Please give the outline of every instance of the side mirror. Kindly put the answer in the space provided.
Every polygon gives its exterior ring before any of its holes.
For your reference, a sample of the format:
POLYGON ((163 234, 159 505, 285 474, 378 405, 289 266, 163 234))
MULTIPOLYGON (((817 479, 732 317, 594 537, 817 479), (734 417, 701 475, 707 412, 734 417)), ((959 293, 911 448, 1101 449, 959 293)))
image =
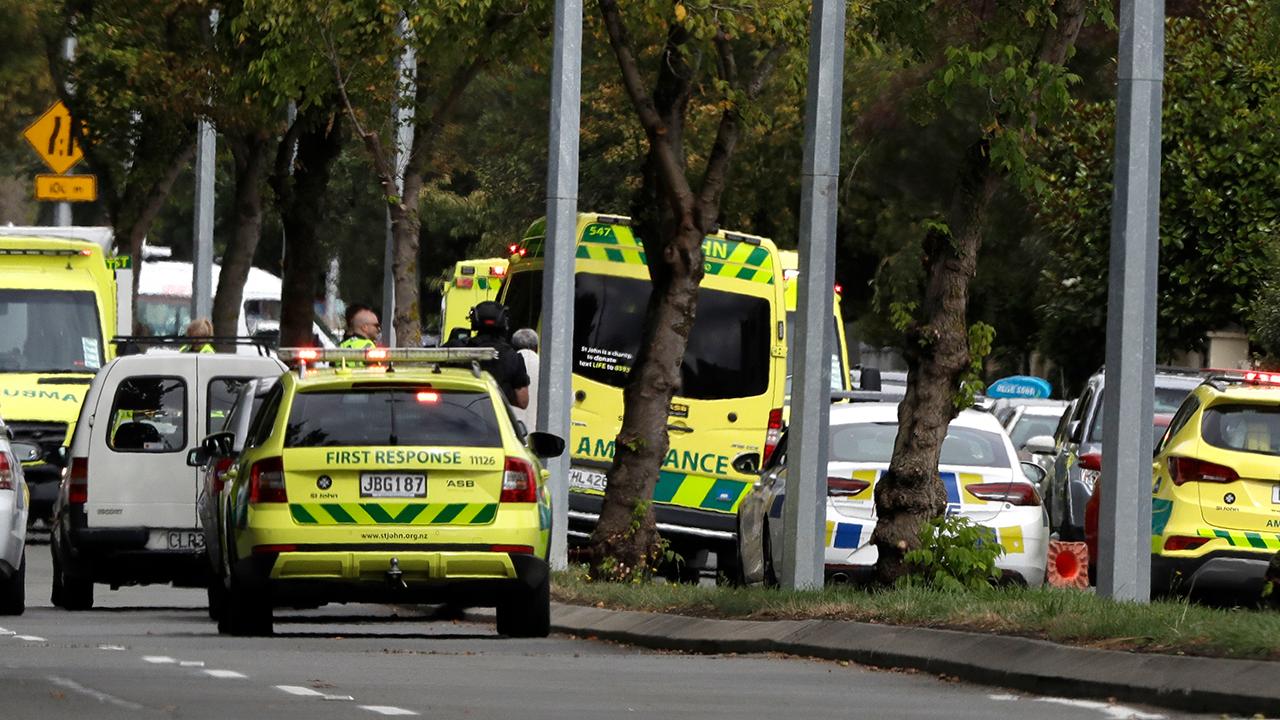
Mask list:
POLYGON ((201 449, 205 451, 206 455, 206 459, 218 456, 225 456, 233 454, 234 450, 234 434, 230 432, 224 431, 211 434, 205 437, 201 443, 201 449))
POLYGON ((755 475, 760 473, 760 457, 759 453, 749 452, 736 456, 730 466, 737 472, 748 475, 755 475))
POLYGON ((560 457, 563 453, 566 445, 564 439, 554 434, 537 431, 528 433, 528 448, 537 456, 542 459, 560 457))
POLYGON ((34 462, 41 459, 42 452, 39 446, 32 443, 20 442, 12 442, 10 445, 12 453, 20 463, 34 462))
POLYGON ((881 373, 879 368, 864 368, 861 370, 860 389, 865 391, 878 392, 882 391, 882 382, 881 373))
POLYGON ((194 448, 187 453, 186 464, 191 467, 202 467, 208 464, 212 454, 203 446, 194 448))
POLYGON ((1028 480, 1038 488, 1042 487, 1043 483, 1047 476, 1046 470, 1033 462, 1021 461, 1021 467, 1022 471, 1027 480, 1028 480))
POLYGON ((1035 454, 1054 454, 1056 449, 1053 437, 1046 435, 1038 435, 1030 438, 1024 443, 1023 448, 1029 452, 1035 454))
POLYGON ((1083 439, 1080 437, 1082 428, 1082 424, 1080 420, 1069 421, 1067 436, 1070 442, 1078 444, 1083 439))

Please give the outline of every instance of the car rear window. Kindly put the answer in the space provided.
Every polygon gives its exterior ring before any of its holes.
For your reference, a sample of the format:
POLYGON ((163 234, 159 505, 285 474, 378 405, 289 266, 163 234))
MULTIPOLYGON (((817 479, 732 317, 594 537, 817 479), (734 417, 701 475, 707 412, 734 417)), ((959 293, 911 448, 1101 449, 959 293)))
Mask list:
MULTIPOLYGON (((898 430, 897 422, 839 424, 831 427, 830 462, 880 463, 887 464, 891 459, 898 430)), ((941 450, 940 465, 976 466, 981 467, 1009 467, 1009 462, 1002 436, 998 434, 970 428, 950 426, 941 450)))
POLYGON ((500 446, 502 441, 491 397, 483 392, 445 391, 426 388, 372 388, 298 393, 293 399, 285 436, 285 447, 374 446, 426 446, 430 445, 488 447, 500 446))
MULTIPOLYGON (((1189 393, 1190 388, 1155 387, 1153 398, 1153 414, 1172 414, 1178 409, 1189 393)), ((1089 435, 1089 442, 1102 442, 1104 430, 1104 410, 1102 402, 1104 395, 1100 394, 1089 435)))
POLYGON ((1268 455, 1280 455, 1280 407, 1243 404, 1224 404, 1211 406, 1204 411, 1201 427, 1201 433, 1204 441, 1215 447, 1231 450, 1268 455))
POLYGON ((1030 438, 1038 436, 1052 436, 1059 421, 1059 417, 1048 415, 1033 415, 1024 413, 1015 424, 1010 434, 1015 448, 1021 450, 1030 438))

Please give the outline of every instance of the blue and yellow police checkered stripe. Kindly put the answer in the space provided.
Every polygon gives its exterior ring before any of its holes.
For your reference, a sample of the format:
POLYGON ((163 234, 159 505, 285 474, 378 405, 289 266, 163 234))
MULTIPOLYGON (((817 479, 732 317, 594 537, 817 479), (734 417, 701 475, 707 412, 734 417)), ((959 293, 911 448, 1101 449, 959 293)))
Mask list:
POLYGON ((491 523, 495 518, 498 507, 497 503, 387 503, 364 502, 360 503, 290 503, 290 514, 296 523, 306 525, 379 525, 390 524, 413 525, 481 525, 491 523))

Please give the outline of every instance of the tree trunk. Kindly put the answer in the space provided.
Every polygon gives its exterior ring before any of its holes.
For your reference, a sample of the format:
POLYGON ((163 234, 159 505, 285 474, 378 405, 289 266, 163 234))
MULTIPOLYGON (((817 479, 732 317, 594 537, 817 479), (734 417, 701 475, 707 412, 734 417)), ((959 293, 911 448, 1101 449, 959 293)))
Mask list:
MULTIPOLYGON (((222 257, 218 284, 212 308, 212 319, 215 336, 232 336, 238 333, 244 287, 251 268, 261 234, 262 216, 262 182, 268 159, 268 136, 264 133, 247 133, 242 136, 228 139, 234 159, 235 170, 234 187, 235 229, 222 257)), ((222 352, 234 352, 234 346, 223 345, 217 349, 222 352)))
POLYGON ((324 255, 320 246, 318 229, 325 220, 331 167, 342 148, 342 115, 325 109, 328 105, 321 103, 300 112, 285 140, 278 149, 276 167, 271 179, 285 235, 285 255, 282 284, 280 346, 308 346, 313 344, 312 328, 317 281, 324 265, 324 255), (296 156, 290 164, 287 159, 292 153, 292 141, 295 136, 297 141, 296 156))
POLYGON ((417 347, 421 345, 420 292, 418 265, 420 242, 420 193, 423 183, 422 173, 406 171, 403 178, 403 195, 398 202, 389 204, 392 219, 393 261, 392 275, 396 302, 392 321, 395 329, 396 344, 405 347, 417 347))
MULTIPOLYGON (((907 392, 898 409, 899 429, 890 466, 875 486, 877 522, 872 538, 878 549, 877 576, 882 583, 891 583, 906 574, 905 553, 919 547, 919 531, 928 520, 942 515, 946 507, 945 491, 938 473, 940 453, 950 420, 956 415, 955 401, 963 373, 970 363, 967 317, 969 285, 975 273, 988 208, 1003 179, 998 169, 991 164, 989 138, 984 137, 969 147, 959 171, 947 216, 947 228, 930 230, 923 244, 926 281, 918 324, 909 329, 904 340, 904 356, 908 366, 907 392)), ((1055 9, 1058 18, 1043 33, 1037 55, 1040 62, 1061 66, 1069 55, 1085 18, 1085 0, 1062 0, 1055 9)), ((1035 132, 1036 118, 1033 114, 1020 131, 1030 134, 1035 132)))

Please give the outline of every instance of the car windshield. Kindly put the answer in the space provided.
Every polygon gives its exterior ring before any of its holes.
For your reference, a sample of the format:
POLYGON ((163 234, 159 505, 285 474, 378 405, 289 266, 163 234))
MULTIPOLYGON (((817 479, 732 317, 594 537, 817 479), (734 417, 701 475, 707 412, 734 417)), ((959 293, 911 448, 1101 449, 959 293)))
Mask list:
POLYGON ((97 305, 93 293, 85 291, 30 290, 3 289, 0 293, 0 372, 94 372, 101 367, 104 352, 97 305))
MULTIPOLYGON (((829 461, 836 462, 873 463, 886 464, 890 462, 898 429, 898 422, 858 423, 832 426, 829 461)), ((941 450, 940 465, 995 467, 1009 467, 1009 462, 1002 436, 996 433, 970 428, 950 425, 941 450)))
MULTIPOLYGON (((1191 390, 1184 388, 1155 387, 1154 394, 1153 412, 1157 415, 1167 415, 1175 413, 1191 390)), ((1088 438, 1089 442, 1103 442, 1104 425, 1102 399, 1106 395, 1099 393, 1091 429, 1088 438)))
POLYGON ((1201 428, 1201 433, 1204 441, 1217 448, 1267 455, 1280 455, 1280 407, 1259 405, 1233 404, 1211 406, 1204 411, 1201 428))
POLYGON ((1059 417, 1048 415, 1032 415, 1024 412, 1015 424, 1010 433, 1011 439, 1015 448, 1021 450, 1030 438, 1043 435, 1052 437, 1059 422, 1059 417))
POLYGON ((190 298, 160 295, 138 295, 136 319, 146 334, 157 335, 182 335, 191 319, 190 310, 190 298))
POLYGON ((285 447, 380 446, 454 446, 501 447, 502 441, 492 400, 487 393, 394 387, 298 393, 293 399, 285 437, 285 447))

